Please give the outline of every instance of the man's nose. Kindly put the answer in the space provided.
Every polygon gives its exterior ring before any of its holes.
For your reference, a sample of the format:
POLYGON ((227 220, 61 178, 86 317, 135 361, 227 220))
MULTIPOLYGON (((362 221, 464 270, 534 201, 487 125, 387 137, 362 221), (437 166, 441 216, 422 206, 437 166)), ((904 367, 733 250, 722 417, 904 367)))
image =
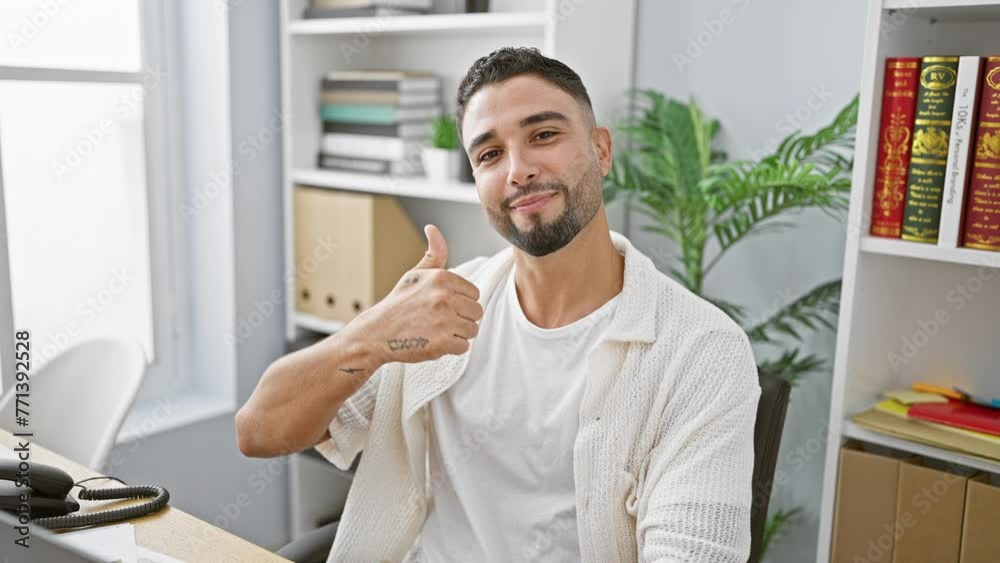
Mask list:
POLYGON ((539 171, 538 166, 522 152, 514 151, 510 151, 508 157, 509 166, 508 177, 508 183, 513 186, 518 187, 522 187, 528 185, 538 177, 539 171))

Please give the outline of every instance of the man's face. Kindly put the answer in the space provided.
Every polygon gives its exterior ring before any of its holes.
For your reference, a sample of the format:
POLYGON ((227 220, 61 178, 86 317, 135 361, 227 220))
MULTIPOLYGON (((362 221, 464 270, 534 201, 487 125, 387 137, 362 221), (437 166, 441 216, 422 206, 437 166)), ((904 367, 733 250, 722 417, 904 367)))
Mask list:
POLYGON ((519 75, 500 83, 490 84, 477 91, 467 103, 462 126, 463 141, 471 163, 481 203, 492 225, 507 240, 532 256, 543 256, 558 250, 570 242, 603 206, 602 179, 610 167, 610 136, 605 128, 595 128, 588 110, 570 95, 536 75, 519 75))

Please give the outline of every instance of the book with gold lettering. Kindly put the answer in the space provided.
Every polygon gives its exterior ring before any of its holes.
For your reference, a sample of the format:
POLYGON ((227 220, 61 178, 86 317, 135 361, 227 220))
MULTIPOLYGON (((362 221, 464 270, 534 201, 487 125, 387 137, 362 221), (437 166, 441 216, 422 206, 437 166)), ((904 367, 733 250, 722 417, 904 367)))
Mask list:
POLYGON ((936 243, 938 239, 941 203, 944 187, 959 57, 926 57, 922 59, 913 138, 901 237, 906 240, 929 243, 936 243))
POLYGON ((874 236, 899 238, 901 234, 908 172, 918 89, 921 59, 917 57, 891 57, 886 59, 878 144, 878 154, 870 232, 874 236))
POLYGON ((972 164, 972 170, 968 191, 964 233, 964 246, 984 250, 1000 250, 1000 56, 989 56, 983 74, 976 137, 976 146, 972 164))

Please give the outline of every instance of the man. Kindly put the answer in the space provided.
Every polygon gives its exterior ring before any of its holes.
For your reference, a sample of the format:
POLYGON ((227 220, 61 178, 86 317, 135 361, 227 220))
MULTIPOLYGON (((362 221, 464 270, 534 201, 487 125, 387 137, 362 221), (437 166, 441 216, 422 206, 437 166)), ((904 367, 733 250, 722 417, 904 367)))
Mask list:
POLYGON ((523 562, 534 561, 744 563, 749 556, 753 429, 760 390, 749 339, 727 315, 665 276, 623 236, 608 229, 601 182, 612 166, 610 130, 598 126, 585 88, 575 71, 533 49, 502 48, 475 62, 459 87, 456 107, 459 133, 471 163, 481 203, 490 223, 512 246, 491 257, 480 257, 446 270, 447 243, 435 226, 425 227, 429 250, 385 298, 325 341, 275 361, 236 418, 241 451, 250 456, 274 456, 312 446, 343 469, 364 449, 328 561, 523 562))

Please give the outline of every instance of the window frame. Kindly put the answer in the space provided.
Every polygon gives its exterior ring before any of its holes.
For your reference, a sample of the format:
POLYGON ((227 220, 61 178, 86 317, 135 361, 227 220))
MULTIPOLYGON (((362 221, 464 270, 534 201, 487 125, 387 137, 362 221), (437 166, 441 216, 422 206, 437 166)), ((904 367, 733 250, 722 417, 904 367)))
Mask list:
MULTIPOLYGON (((160 87, 143 90, 143 149, 146 202, 153 354, 137 402, 151 402, 178 394, 193 385, 190 375, 190 344, 186 341, 184 327, 189 324, 188 289, 186 285, 187 259, 185 234, 177 211, 180 207, 183 173, 180 146, 182 131, 170 123, 169 115, 175 115, 179 104, 177 83, 169 78, 176 74, 170 38, 177 37, 178 16, 172 3, 161 0, 139 0, 139 30, 140 70, 126 71, 0 65, 0 81, 71 82, 97 84, 142 85, 149 72, 162 72, 167 78, 160 87)), ((32 328, 14 326, 12 292, 8 249, 5 243, 0 254, 0 358, 12 358, 14 331, 32 328)), ((15 380, 12 361, 5 361, 6 370, 1 368, 3 391, 10 389, 15 380)), ((6 213, 2 181, 0 177, 0 234, 6 242, 6 213)))

